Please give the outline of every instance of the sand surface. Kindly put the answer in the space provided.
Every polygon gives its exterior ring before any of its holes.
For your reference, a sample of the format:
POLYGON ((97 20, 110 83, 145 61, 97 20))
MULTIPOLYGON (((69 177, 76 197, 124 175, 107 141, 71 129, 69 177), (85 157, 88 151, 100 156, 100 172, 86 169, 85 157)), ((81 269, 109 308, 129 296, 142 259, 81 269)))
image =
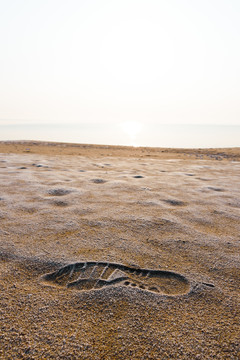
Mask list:
POLYGON ((240 263, 240 149, 159 149, 30 142, 0 142, 0 359, 195 359, 240 359, 239 337, 240 307, 239 303, 240 263))

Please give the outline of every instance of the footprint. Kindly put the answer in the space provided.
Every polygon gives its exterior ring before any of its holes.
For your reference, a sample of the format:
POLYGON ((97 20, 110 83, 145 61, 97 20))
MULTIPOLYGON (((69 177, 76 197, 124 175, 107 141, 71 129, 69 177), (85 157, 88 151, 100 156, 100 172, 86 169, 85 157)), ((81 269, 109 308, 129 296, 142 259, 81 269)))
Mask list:
POLYGON ((225 190, 221 188, 213 187, 209 186, 208 189, 218 192, 222 192, 225 191, 225 190))
POLYGON ((64 207, 68 206, 68 202, 59 200, 55 200, 51 203, 54 205, 60 207, 64 207))
POLYGON ((166 271, 135 268, 126 266, 121 264, 102 262, 93 262, 83 262, 67 265, 52 273, 45 274, 41 279, 43 283, 48 285, 65 287, 69 289, 73 289, 81 291, 95 290, 110 286, 121 286, 137 288, 146 291, 156 293, 163 295, 180 295, 188 293, 190 290, 190 283, 184 276, 170 271, 166 271))
POLYGON ((48 166, 46 165, 39 164, 33 163, 32 166, 34 166, 38 168, 43 168, 41 167, 48 168, 48 166))
POLYGON ((72 192, 71 190, 62 188, 58 188, 54 189, 50 189, 48 192, 49 195, 56 196, 63 196, 68 194, 72 192))
POLYGON ((106 180, 100 179, 92 179, 91 181, 96 184, 102 184, 106 182, 106 180))
POLYGON ((164 199, 161 201, 165 201, 164 202, 174 206, 184 206, 185 204, 185 202, 179 200, 171 199, 164 199))

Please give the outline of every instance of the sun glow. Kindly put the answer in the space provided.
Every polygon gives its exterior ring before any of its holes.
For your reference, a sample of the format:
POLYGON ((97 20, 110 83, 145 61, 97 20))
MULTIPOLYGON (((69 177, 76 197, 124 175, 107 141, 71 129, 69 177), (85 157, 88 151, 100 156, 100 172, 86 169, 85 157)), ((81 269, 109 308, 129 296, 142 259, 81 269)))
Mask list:
POLYGON ((127 136, 129 141, 129 145, 136 146, 138 146, 137 143, 136 144, 138 134, 140 133, 143 127, 142 123, 137 122, 133 121, 129 121, 127 122, 121 123, 120 126, 123 131, 127 136))

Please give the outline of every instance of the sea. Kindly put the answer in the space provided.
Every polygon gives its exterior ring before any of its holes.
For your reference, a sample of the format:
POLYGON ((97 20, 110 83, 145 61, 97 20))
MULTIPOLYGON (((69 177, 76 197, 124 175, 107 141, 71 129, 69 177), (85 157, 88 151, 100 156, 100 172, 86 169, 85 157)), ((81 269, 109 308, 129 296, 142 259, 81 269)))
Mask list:
POLYGON ((225 125, 193 124, 158 124, 154 123, 144 124, 136 122, 106 123, 31 123, 33 124, 23 122, 14 124, 9 124, 5 121, 2 125, 0 119, 0 140, 35 140, 61 142, 87 144, 120 145, 134 146, 155 147, 186 148, 205 148, 240 147, 240 125, 225 125))

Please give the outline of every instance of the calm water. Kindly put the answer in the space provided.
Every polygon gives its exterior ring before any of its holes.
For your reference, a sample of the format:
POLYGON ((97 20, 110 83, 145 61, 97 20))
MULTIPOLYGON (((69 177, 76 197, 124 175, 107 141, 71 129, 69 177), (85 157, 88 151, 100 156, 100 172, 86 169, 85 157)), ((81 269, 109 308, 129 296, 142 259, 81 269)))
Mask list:
POLYGON ((63 124, 34 124, 0 125, 0 140, 43 140, 95 144, 122 145, 165 147, 240 147, 240 126, 210 125, 186 125, 140 124, 136 122, 129 122, 120 124, 63 124))

